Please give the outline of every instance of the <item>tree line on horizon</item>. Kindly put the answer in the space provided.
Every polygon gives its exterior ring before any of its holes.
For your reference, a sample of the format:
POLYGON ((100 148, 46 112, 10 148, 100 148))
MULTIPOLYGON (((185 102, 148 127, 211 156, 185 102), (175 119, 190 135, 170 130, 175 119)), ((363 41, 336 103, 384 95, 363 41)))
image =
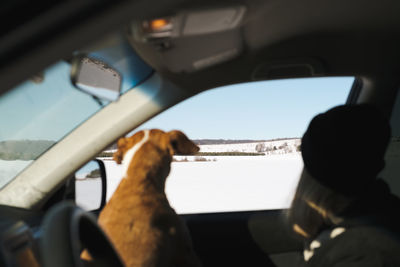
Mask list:
POLYGON ((192 139, 193 142, 197 145, 212 145, 231 144, 235 144, 252 143, 267 142, 276 141, 287 140, 300 139, 296 137, 292 137, 290 138, 279 138, 264 140, 243 139, 192 139))
POLYGON ((22 160, 26 161, 30 160, 34 160, 56 143, 55 141, 45 140, 10 140, 6 141, 0 141, 0 160, 22 160))

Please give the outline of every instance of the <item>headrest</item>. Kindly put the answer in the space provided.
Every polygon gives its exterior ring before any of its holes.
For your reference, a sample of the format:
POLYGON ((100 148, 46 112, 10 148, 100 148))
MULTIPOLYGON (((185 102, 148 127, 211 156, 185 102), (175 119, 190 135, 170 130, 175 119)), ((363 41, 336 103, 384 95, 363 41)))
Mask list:
POLYGON ((357 194, 361 192, 363 187, 362 184, 373 182, 378 174, 384 167, 384 155, 390 139, 390 128, 388 120, 373 106, 365 104, 359 105, 346 105, 333 108, 324 113, 318 115, 312 119, 302 139, 301 150, 305 167, 311 175, 311 176, 325 185, 337 191, 347 195, 357 194))

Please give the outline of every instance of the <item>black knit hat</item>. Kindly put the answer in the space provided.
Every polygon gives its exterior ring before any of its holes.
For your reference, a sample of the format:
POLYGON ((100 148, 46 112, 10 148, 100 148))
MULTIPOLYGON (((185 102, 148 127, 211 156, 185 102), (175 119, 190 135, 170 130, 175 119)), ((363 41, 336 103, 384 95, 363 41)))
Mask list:
POLYGON ((384 155, 388 145, 390 137, 390 127, 388 121, 375 107, 365 104, 360 105, 344 106, 336 107, 314 117, 309 126, 302 139, 301 150, 305 167, 313 178, 336 191, 348 195, 355 195, 361 193, 365 187, 375 180, 377 175, 384 168, 384 155))

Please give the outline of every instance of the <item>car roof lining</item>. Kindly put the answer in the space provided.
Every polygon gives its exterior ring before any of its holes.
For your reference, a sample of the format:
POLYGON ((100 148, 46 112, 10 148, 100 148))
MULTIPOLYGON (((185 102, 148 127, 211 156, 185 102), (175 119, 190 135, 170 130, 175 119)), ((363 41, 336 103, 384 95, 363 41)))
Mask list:
MULTIPOLYGON (((64 57, 68 57, 72 51, 128 23, 133 18, 139 20, 147 18, 155 18, 173 14, 185 10, 227 6, 232 5, 242 5, 246 7, 246 14, 239 31, 243 40, 244 49, 242 54, 233 60, 194 73, 172 73, 163 65, 162 58, 153 57, 153 50, 136 44, 135 47, 140 55, 162 75, 186 90, 199 91, 228 84, 251 81, 251 74, 258 65, 278 61, 296 61, 300 58, 312 58, 321 62, 325 67, 324 76, 340 76, 344 75, 376 77, 380 73, 387 73, 378 78, 387 78, 398 66, 400 53, 398 49, 400 42, 400 18, 398 12, 400 4, 397 0, 371 1, 354 0, 345 2, 339 1, 329 1, 307 0, 301 2, 294 0, 269 1, 257 0, 214 1, 208 0, 132 1, 104 1, 90 1, 90 3, 83 5, 69 3, 66 10, 64 3, 43 11, 41 18, 35 18, 39 39, 29 35, 31 21, 21 25, 16 25, 12 36, 5 35, 1 43, 20 43, 24 49, 13 53, 9 46, 1 50, 0 78, 3 82, 2 91, 9 89, 44 67, 64 57), (47 15, 62 8, 75 16, 59 18, 47 15), (56 22, 61 26, 62 35, 48 28, 56 22), (81 14, 93 7, 93 11, 85 16, 81 14)), ((186 44, 195 47, 199 40, 195 38, 186 44)), ((212 43, 200 42, 203 47, 212 46, 212 43)))

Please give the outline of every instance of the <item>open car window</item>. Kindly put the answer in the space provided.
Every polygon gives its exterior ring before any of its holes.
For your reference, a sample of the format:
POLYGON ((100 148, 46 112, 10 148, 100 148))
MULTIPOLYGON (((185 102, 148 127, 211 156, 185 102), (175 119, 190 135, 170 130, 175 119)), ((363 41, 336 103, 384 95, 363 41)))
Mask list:
MULTIPOLYGON (((182 214, 273 209, 289 208, 303 165, 300 153, 301 137, 312 118, 317 114, 339 104, 344 104, 354 81, 354 77, 342 77, 340 78, 317 78, 297 79, 257 82, 227 86, 207 91, 181 103, 164 112, 146 123, 133 132, 143 129, 157 128, 167 131, 175 129, 181 130, 199 145, 201 149, 199 155, 189 156, 175 156, 166 186, 166 192, 172 207, 182 214)), ((109 183, 108 198, 112 195, 122 175, 120 166, 109 160, 105 161, 109 183)), ((107 155, 112 155, 113 149, 107 155)))

